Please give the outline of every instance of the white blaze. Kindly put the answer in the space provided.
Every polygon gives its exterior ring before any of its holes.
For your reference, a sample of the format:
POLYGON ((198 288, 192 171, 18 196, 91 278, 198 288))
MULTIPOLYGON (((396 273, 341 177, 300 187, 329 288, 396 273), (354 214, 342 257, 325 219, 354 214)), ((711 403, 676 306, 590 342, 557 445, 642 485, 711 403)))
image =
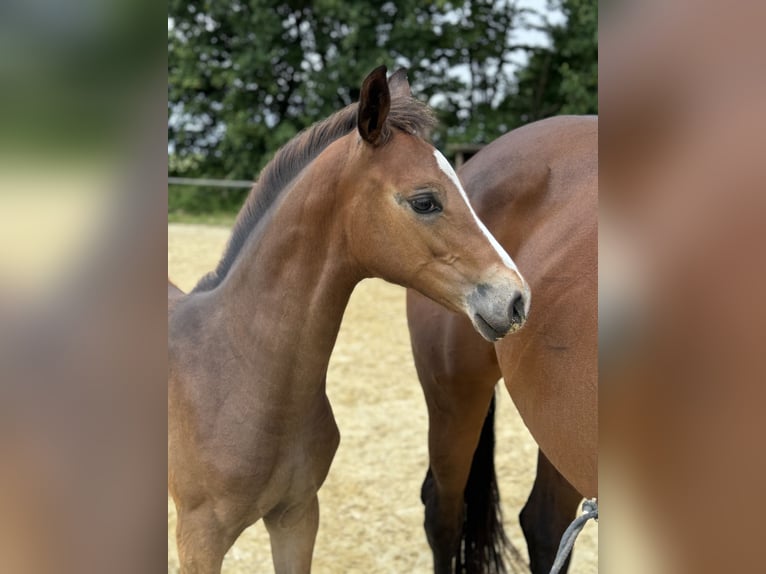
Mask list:
POLYGON ((457 175, 447 159, 436 149, 434 149, 434 155, 440 168, 451 180, 457 188, 479 228, 484 235, 497 252, 506 266, 515 271, 521 276, 516 265, 512 259, 478 217, 470 203, 467 195, 457 175))

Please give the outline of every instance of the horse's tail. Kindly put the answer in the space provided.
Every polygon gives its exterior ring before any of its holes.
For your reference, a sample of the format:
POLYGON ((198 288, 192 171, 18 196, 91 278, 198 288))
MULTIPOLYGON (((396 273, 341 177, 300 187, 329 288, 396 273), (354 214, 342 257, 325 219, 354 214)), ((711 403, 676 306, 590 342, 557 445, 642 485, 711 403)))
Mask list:
POLYGON ((505 559, 510 556, 516 557, 518 553, 511 544, 504 531, 501 506, 494 465, 494 438, 495 397, 493 396, 481 433, 478 445, 475 451, 469 476, 464 493, 465 515, 455 572, 473 574, 483 573, 494 574, 503 574, 507 572, 505 559))

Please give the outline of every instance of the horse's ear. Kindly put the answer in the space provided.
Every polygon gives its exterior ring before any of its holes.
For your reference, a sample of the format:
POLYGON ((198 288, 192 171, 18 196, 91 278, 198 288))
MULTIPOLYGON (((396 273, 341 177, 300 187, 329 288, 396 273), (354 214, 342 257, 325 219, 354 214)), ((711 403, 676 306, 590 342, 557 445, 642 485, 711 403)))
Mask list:
POLYGON ((407 76, 407 68, 400 68, 392 74, 388 81, 390 93, 392 99, 404 97, 411 97, 411 91, 407 76))
POLYGON ((358 131, 364 140, 373 145, 377 145, 381 142, 384 126, 390 107, 390 93, 388 84, 386 80, 386 66, 380 66, 374 70, 365 78, 361 90, 358 111, 358 131))

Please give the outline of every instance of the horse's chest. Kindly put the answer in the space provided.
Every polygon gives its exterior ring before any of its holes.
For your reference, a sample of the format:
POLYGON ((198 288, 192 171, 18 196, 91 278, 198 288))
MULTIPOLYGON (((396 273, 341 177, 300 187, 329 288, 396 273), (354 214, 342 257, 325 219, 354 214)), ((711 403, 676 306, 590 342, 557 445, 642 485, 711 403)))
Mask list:
POLYGON ((267 452, 263 452, 259 460, 255 459, 251 462, 260 479, 251 484, 254 494, 263 500, 265 507, 285 507, 301 503, 314 496, 324 481, 326 477, 339 442, 339 434, 333 419, 325 420, 303 421, 301 428, 297 428, 280 438, 267 452))

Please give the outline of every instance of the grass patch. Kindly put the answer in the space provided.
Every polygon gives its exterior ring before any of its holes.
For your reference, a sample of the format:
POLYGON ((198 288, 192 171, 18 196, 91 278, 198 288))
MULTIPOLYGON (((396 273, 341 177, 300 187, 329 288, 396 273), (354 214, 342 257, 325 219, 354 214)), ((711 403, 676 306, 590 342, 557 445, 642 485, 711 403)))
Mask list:
POLYGON ((168 212, 168 223, 188 223, 210 225, 231 228, 236 220, 236 213, 226 212, 198 213, 188 213, 181 211, 168 212))

